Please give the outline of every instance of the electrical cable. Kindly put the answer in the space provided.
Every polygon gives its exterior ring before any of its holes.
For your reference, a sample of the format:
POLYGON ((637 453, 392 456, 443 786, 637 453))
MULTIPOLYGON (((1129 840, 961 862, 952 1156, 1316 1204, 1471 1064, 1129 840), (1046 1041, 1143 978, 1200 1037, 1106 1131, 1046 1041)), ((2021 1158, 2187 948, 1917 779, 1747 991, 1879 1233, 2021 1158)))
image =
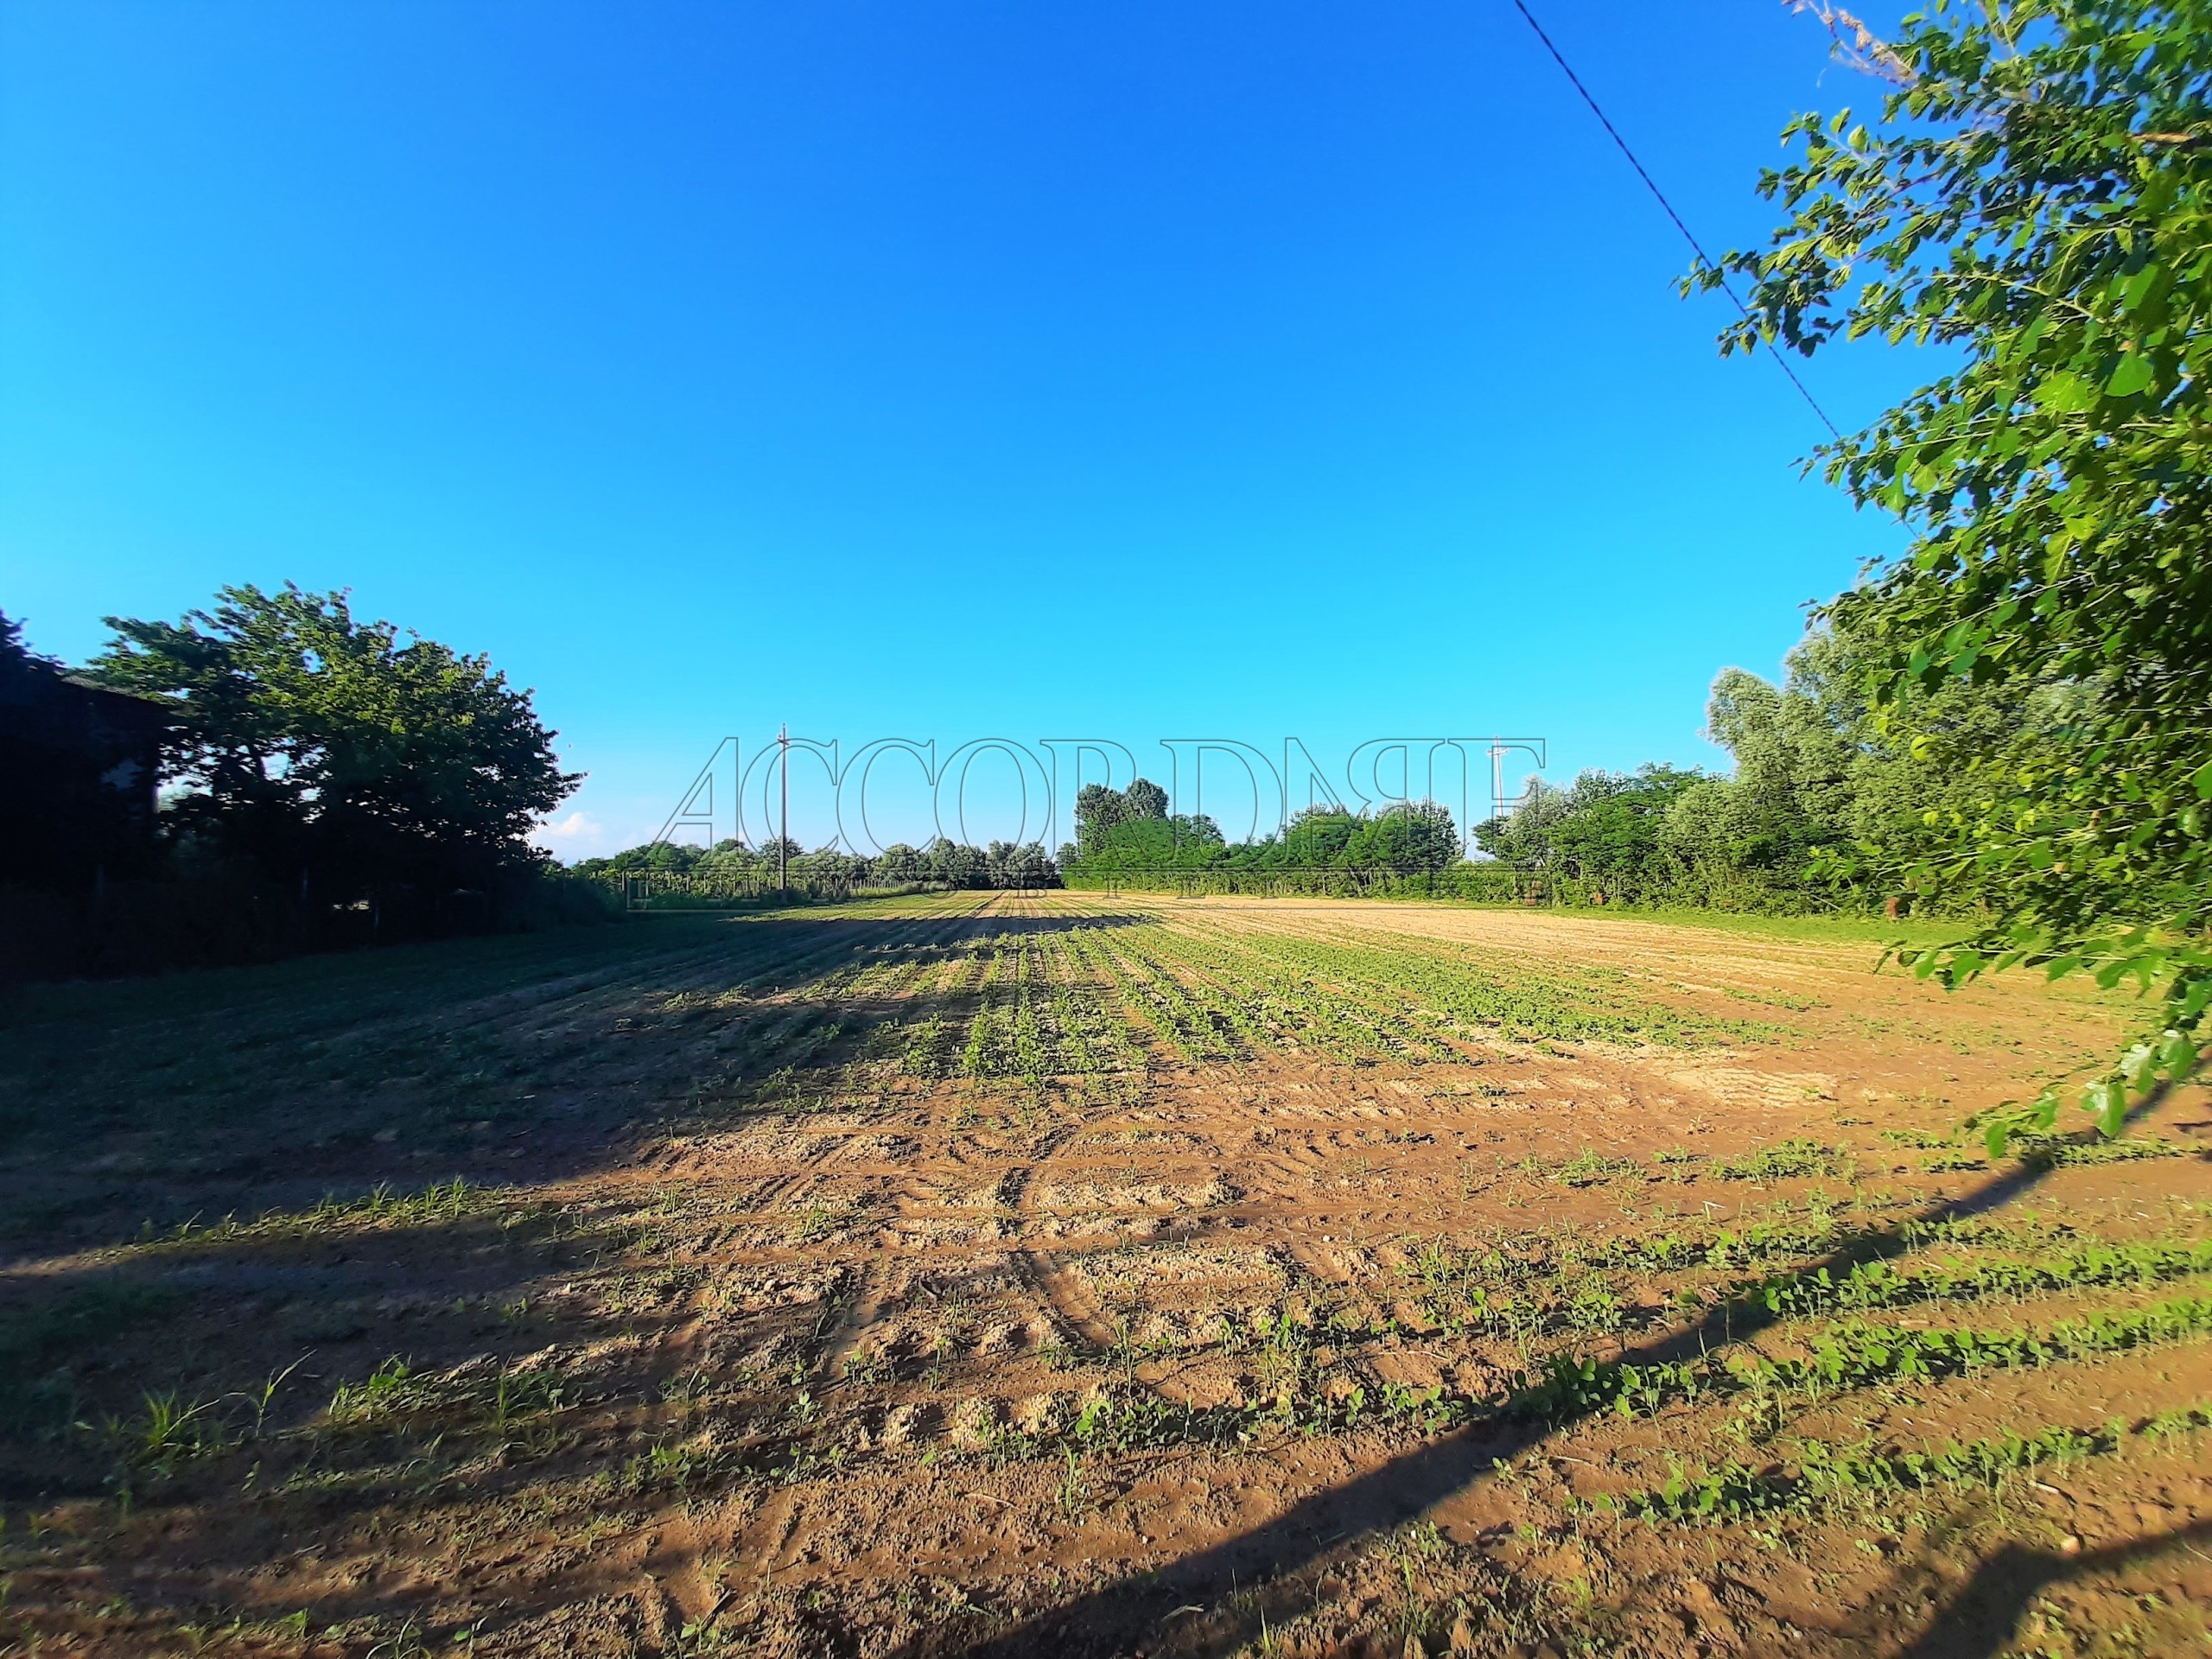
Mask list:
POLYGON ((1518 11, 1690 247, 1701 268, 1713 271, 1724 293, 1752 327, 1775 363, 1835 440, 1841 441, 1841 433, 1776 346, 1770 334, 1742 301, 1595 99, 1522 0, 1512 0, 1518 11))

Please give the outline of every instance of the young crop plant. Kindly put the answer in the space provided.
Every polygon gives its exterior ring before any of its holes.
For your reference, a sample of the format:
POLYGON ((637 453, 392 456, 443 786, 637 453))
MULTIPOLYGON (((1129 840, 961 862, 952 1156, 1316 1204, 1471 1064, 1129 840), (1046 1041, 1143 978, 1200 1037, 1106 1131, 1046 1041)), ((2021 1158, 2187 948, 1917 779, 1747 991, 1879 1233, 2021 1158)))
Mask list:
POLYGON ((1217 965, 1205 962, 1201 953, 1192 950, 1188 939, 1163 931, 1147 941, 1148 949, 1133 949, 1132 954, 1151 973, 1173 981, 1189 1001, 1195 1017, 1202 1020, 1220 1041, 1240 1045, 1247 1053, 1272 1046, 1272 1035, 1252 1015, 1251 986, 1221 974, 1217 965))
POLYGON ((1072 1416, 1056 1415, 1026 1431, 1002 1426, 990 1438, 988 1451, 1006 1457, 1118 1457, 1170 1448, 1249 1449, 1288 1433, 1322 1439, 1376 1427, 1424 1435, 1440 1434, 1470 1420, 1478 1410, 1475 1402, 1438 1387, 1414 1388, 1395 1382, 1345 1382, 1332 1389, 1313 1364, 1311 1347, 1294 1322, 1289 1331, 1263 1318, 1248 1349, 1276 1380, 1250 1403, 1205 1406, 1169 1398, 1124 1375, 1096 1387, 1072 1416))
POLYGON ((334 1427, 349 1427, 371 1423, 392 1414, 416 1408, 428 1398, 410 1366, 399 1356, 390 1356, 360 1383, 340 1383, 324 1413, 325 1421, 334 1427))
POLYGON ((1728 1369, 1746 1385, 1822 1393, 1885 1381, 1905 1381, 1987 1370, 2035 1366, 2178 1340, 2212 1332, 2212 1298, 2186 1295, 2143 1308, 2063 1320, 2037 1331, 1990 1332, 1967 1328, 1928 1330, 1847 1323, 1814 1338, 1808 1357, 1776 1359, 1739 1350, 1727 1356, 1728 1369))
POLYGON ((987 982, 969 1025, 967 1038, 960 1057, 959 1070, 968 1077, 980 1078, 1004 1075, 1007 1069, 1006 1051, 1009 1046, 1000 1028, 1002 1020, 987 982))
MULTIPOLYGON (((1557 1250, 1540 1235, 1488 1247, 1462 1248, 1440 1237, 1418 1243, 1399 1267, 1400 1274, 1416 1282, 1413 1300, 1427 1323, 1450 1337, 1489 1337, 1512 1342, 1526 1353, 1532 1339, 1548 1335, 1622 1330, 1628 1318, 1619 1291, 1604 1274, 1591 1271, 1574 1250, 1557 1250)), ((1421 1332, 1387 1325, 1393 1335, 1417 1338, 1421 1332)))
POLYGON ((792 1076, 812 1067, 847 1032, 842 1011, 823 1004, 777 1005, 781 1015, 756 1033, 748 1033, 749 1069, 769 1068, 775 1076, 792 1076))
POLYGON ((1716 1160, 1710 1167, 1712 1173, 1722 1180, 1759 1183, 1819 1177, 1849 1179, 1855 1165, 1848 1150, 1827 1146, 1808 1138, 1796 1137, 1739 1158, 1716 1160))
MULTIPOLYGON (((2026 1436, 2017 1432, 1923 1450, 1885 1452, 1866 1446, 1835 1446, 1815 1440, 1801 1443, 1791 1466, 1752 1468, 1734 1461, 1698 1476, 1678 1469, 1660 1486, 1597 1499, 1599 1505, 1624 1516, 1655 1522, 1728 1522, 1779 1513, 1875 1508, 1900 1494, 1961 1486, 1993 1487, 2005 1480, 2112 1454, 2124 1447, 2132 1433, 2121 1423, 2090 1428, 2050 1426, 2026 1436)), ((2158 1438, 2159 1419, 2133 1432, 2148 1439, 2158 1438)), ((2177 1414, 2177 1421, 2192 1423, 2202 1412, 2177 1414)))
POLYGON ((1065 1071, 1081 1073, 1122 1071, 1141 1065, 1141 1058, 1132 1041, 1127 1022, 1098 995, 1102 976, 1076 964, 1064 937, 1053 936, 1046 954, 1051 1011, 1049 1019, 1065 1060, 1065 1071))
POLYGON ((2025 1132, 2011 1135, 2008 1147, 2028 1168, 2039 1170, 2190 1156, 2192 1149, 2156 1137, 2147 1136, 2108 1140, 2088 1136, 2025 1132))
POLYGON ((939 1078, 950 1074, 957 1033, 941 1011, 932 1010, 922 1022, 909 1030, 899 1064, 908 1074, 923 1078, 939 1078))
POLYGON ((1173 978, 1144 962, 1128 942, 1097 940, 1078 936, 1077 948, 1109 976, 1124 1001, 1182 1058, 1193 1063, 1233 1058, 1233 1054, 1173 978))
POLYGON ((1777 1274, 1753 1284, 1732 1287, 1726 1298, 1739 1307, 1761 1308, 1786 1318, 1861 1312, 1929 1303, 2044 1295, 2082 1289, 2148 1286, 2212 1271, 2212 1239, 2191 1244, 2152 1243, 2102 1244, 2025 1262, 1999 1262, 1904 1271, 1885 1261, 1863 1262, 1838 1276, 1825 1265, 1811 1274, 1777 1274))
POLYGON ((1624 1417, 1654 1414, 1666 1405, 1715 1391, 1795 1392, 1821 1397, 1883 1383, 1918 1381, 1986 1370, 2035 1367, 2182 1340, 2212 1332, 2212 1299, 2188 1295, 2143 1308, 2088 1315, 2027 1331, 1986 1332, 1969 1327, 1921 1329, 1847 1321, 1812 1335, 1808 1355, 1775 1358, 1747 1348, 1729 1349, 1698 1360, 1646 1365, 1558 1354, 1547 1361, 1541 1380, 1532 1379, 1514 1399, 1516 1412, 1548 1420, 1611 1409, 1624 1417))
POLYGON ((1347 931, 1347 943, 1322 943, 1281 932, 1248 936, 1243 941, 1254 952, 1384 999, 1397 1008, 1410 1003, 1429 1008, 1469 1035, 1501 1037, 1516 1041, 1599 1040, 1695 1046, 1725 1038, 1758 1039, 1776 1035, 1777 1027, 1746 1021, 1713 1020, 1624 996, 1601 973, 1547 975, 1483 968, 1423 940, 1347 931))
POLYGON ((1654 1272, 1739 1268, 1767 1262, 1793 1261, 1847 1250, 1878 1249, 1891 1247, 1897 1240, 1888 1229, 1866 1229, 1847 1233, 1839 1224, 1833 1212, 1821 1210, 1802 1219, 1763 1220, 1741 1228, 1726 1228, 1707 1232, 1630 1235, 1592 1241, 1584 1247, 1589 1264, 1654 1272))
POLYGON ((1209 1014, 1253 1049, 1293 1043, 1346 1059, 1393 1057, 1414 1061, 1456 1058, 1455 1052, 1405 1015, 1402 1007, 1349 993, 1308 969, 1268 958, 1251 938, 1230 940, 1211 931, 1201 936, 1180 931, 1164 934, 1153 946, 1156 953, 1179 963, 1202 984, 1209 1014))

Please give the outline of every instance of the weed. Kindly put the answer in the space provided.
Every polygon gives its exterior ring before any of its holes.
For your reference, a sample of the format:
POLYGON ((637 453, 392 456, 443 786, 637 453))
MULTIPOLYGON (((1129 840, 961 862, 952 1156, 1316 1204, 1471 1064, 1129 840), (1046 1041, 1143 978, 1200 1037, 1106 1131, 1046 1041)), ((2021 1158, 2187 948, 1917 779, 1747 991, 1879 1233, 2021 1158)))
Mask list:
POLYGON ((144 1394, 140 1410, 127 1418, 105 1420, 103 1431, 118 1461, 117 1484, 126 1490, 138 1478, 168 1479, 186 1464, 230 1447, 235 1440, 219 1419, 219 1401, 210 1397, 188 1402, 176 1390, 144 1394))
POLYGON ((334 1426, 350 1427, 370 1423, 421 1398, 420 1389, 413 1386, 414 1373, 404 1360, 393 1355, 379 1363, 360 1383, 340 1383, 324 1413, 326 1421, 334 1426))
POLYGON ((1818 1176, 1848 1178, 1853 1171, 1853 1160, 1849 1152, 1799 1136, 1739 1158, 1717 1160, 1712 1166, 1712 1173, 1721 1180, 1762 1183, 1818 1176))
POLYGON ((413 1192, 398 1191, 384 1182, 353 1197, 326 1194, 313 1207, 302 1211, 266 1210, 246 1220, 231 1214, 211 1224, 202 1224, 197 1215, 159 1234, 149 1221, 133 1243, 137 1248, 194 1246, 257 1239, 309 1236, 359 1227, 406 1227, 454 1219, 495 1206, 507 1197, 501 1190, 473 1184, 458 1176, 413 1192))
POLYGON ((2111 1425, 2097 1430, 2050 1427, 2027 1437, 2015 1433, 1925 1451, 1882 1452, 1862 1447, 1835 1448, 1815 1440, 1800 1446, 1795 1469, 1757 1471, 1732 1463, 1694 1478, 1678 1468, 1660 1487, 1597 1500, 1621 1514, 1652 1520, 1729 1521, 1783 1510, 1813 1510, 1866 1503, 1891 1495, 1947 1484, 1994 1484, 2007 1476, 2110 1453, 2121 1446, 2125 1431, 2111 1425))
POLYGON ((1880 1140, 1890 1144, 1916 1149, 1932 1150, 1943 1148, 1954 1144, 1948 1140, 1919 1130, 1891 1128, 1880 1131, 1880 1140))
POLYGON ((270 1375, 257 1388, 243 1396, 252 1411, 251 1427, 247 1432, 248 1438, 258 1439, 264 1433, 269 1414, 283 1385, 305 1360, 297 1360, 289 1366, 270 1375))
POLYGON ((860 1212, 857 1205, 815 1198, 809 1202, 799 1212, 791 1227, 791 1236, 794 1244, 804 1245, 822 1242, 852 1224, 860 1212))
POLYGON ((1071 1521, 1079 1519, 1091 1503, 1091 1490, 1075 1447, 1063 1447, 1064 1467, 1056 1494, 1058 1506, 1063 1516, 1071 1521))
POLYGON ((1642 1173, 1642 1167, 1636 1160, 1626 1158, 1609 1158, 1586 1148, 1574 1159, 1554 1172, 1552 1178, 1562 1185, 1582 1187, 1604 1182, 1617 1175, 1642 1173))

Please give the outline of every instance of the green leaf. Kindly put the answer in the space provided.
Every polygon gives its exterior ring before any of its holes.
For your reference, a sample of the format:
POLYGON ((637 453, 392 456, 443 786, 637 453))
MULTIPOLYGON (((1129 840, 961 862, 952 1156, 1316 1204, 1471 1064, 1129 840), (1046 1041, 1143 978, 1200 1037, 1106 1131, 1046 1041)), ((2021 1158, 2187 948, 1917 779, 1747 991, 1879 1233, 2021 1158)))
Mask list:
POLYGON ((2059 413, 2081 413, 2094 408, 2098 394, 2092 385, 2077 375, 2069 372, 2058 372, 2048 377, 2036 392, 2036 403, 2040 409, 2059 413))
POLYGON ((2104 391, 2111 396, 2132 396, 2147 388, 2154 379, 2154 369, 2148 359, 2139 353, 2131 353, 2122 356, 2106 382, 2104 391))

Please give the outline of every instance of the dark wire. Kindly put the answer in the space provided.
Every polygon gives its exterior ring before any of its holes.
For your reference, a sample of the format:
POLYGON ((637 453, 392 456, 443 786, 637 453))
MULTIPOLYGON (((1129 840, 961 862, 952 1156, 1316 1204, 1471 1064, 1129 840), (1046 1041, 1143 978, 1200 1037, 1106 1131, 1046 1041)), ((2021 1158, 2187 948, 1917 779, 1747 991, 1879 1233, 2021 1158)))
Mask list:
POLYGON ((1723 292, 1753 327, 1774 362, 1834 438, 1840 441, 1842 435, 1777 347, 1770 333, 1740 298, 1607 116, 1522 0, 1512 3, 1686 241, 1702 268, 1713 272, 1723 292))

